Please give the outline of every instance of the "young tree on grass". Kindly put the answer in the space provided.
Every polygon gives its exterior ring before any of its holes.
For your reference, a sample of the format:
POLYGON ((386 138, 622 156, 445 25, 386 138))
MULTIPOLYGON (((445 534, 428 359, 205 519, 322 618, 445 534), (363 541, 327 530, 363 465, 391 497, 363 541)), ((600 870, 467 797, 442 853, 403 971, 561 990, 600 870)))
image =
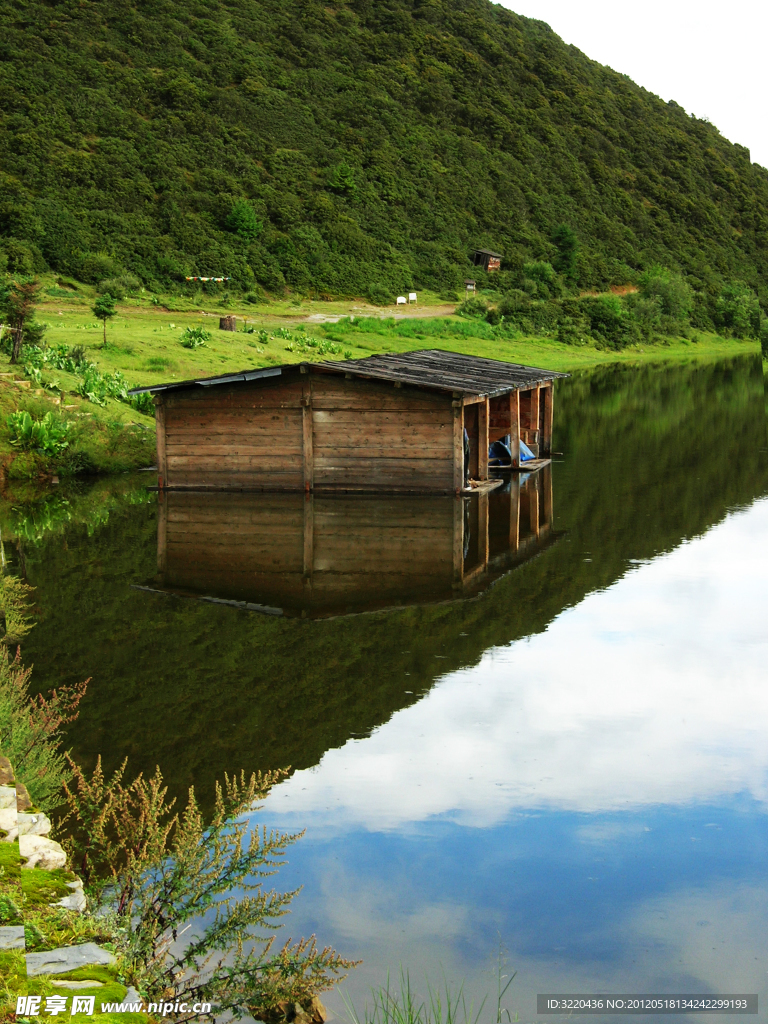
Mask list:
POLYGON ((13 344, 10 362, 14 364, 18 364, 23 342, 30 334, 35 334, 31 341, 37 341, 42 335, 44 327, 33 324, 36 305, 39 295, 39 285, 36 278, 14 282, 3 298, 3 304, 8 326, 12 334, 13 344))
POLYGON ((97 298, 92 310, 94 315, 103 322, 104 338, 104 342, 106 345, 106 324, 108 320, 115 316, 117 312, 114 299, 109 293, 105 293, 97 298))

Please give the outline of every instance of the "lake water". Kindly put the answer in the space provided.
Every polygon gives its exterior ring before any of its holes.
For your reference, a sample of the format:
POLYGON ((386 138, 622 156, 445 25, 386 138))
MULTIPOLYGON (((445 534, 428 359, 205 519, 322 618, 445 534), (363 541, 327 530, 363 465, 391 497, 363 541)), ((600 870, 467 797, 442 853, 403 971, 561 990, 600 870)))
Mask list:
MULTIPOLYGON (((111 768, 127 754, 135 770, 160 766, 175 793, 194 783, 203 801, 222 772, 292 765, 293 774, 273 791, 256 820, 271 826, 306 830, 278 884, 304 885, 285 930, 296 938, 309 933, 364 963, 344 985, 357 1005, 402 964, 420 990, 446 976, 476 997, 495 990, 493 970, 501 950, 515 976, 505 1004, 524 1021, 558 1019, 536 1014, 537 992, 758 992, 763 1020, 768 996, 768 461, 763 377, 759 361, 748 358, 721 364, 609 369, 558 383, 552 472, 512 484, 487 502, 318 500, 233 495, 159 502, 139 477, 33 496, 19 493, 2 510, 5 558, 34 585, 41 618, 23 648, 40 686, 93 678, 70 739, 77 756, 89 765, 100 751, 111 768)), ((326 1002, 341 1015, 341 998, 332 993, 326 1002)))

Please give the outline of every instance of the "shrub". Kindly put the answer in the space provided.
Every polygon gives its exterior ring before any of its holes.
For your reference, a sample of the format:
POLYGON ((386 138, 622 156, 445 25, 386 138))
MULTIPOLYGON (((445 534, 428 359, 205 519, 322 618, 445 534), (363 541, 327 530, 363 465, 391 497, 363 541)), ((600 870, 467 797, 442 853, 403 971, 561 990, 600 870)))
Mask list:
POLYGON ((181 342, 182 346, 188 349, 194 350, 204 345, 211 340, 212 334, 200 326, 193 327, 189 326, 182 332, 181 342))
POLYGON ((118 300, 122 299, 127 295, 138 291, 141 286, 141 281, 135 276, 130 274, 126 274, 117 277, 107 278, 101 281, 98 286, 97 291, 101 294, 108 294, 118 300))
POLYGON ((238 200, 234 204, 226 222, 227 229, 245 239, 253 240, 263 231, 263 224, 258 218, 250 203, 245 200, 238 200))
POLYGON ((610 348, 617 349, 623 348, 634 340, 632 328, 637 330, 636 326, 627 315, 624 306, 619 298, 614 295, 602 295, 598 297, 582 299, 580 305, 585 315, 589 318, 591 334, 610 348))
POLYGON ((212 1003, 212 1014, 237 1019, 247 1015, 260 1018, 283 1000, 307 1005, 316 993, 332 986, 336 976, 355 965, 328 948, 318 950, 313 939, 272 951, 275 937, 263 934, 276 928, 297 892, 265 891, 262 878, 278 870, 287 847, 301 837, 252 828, 250 819, 271 786, 286 774, 280 771, 225 780, 224 788, 217 784, 215 805, 211 819, 205 822, 192 789, 184 812, 175 814, 159 769, 150 780, 140 775, 129 783, 123 783, 126 761, 108 781, 102 773, 100 758, 90 778, 69 758, 74 784, 64 786, 74 834, 69 847, 78 870, 88 883, 99 910, 117 921, 116 945, 128 978, 150 1002, 199 1000, 212 1003))
POLYGON ((57 417, 51 412, 46 413, 42 419, 36 420, 26 411, 19 410, 9 415, 6 422, 10 433, 11 444, 23 450, 36 451, 49 456, 57 455, 64 451, 69 445, 68 435, 70 427, 69 422, 57 417))
MULTIPOLYGON (((61 786, 67 775, 65 756, 59 752, 62 728, 76 718, 78 705, 87 688, 87 681, 77 685, 60 687, 47 698, 40 694, 33 697, 29 694, 31 670, 23 668, 18 651, 13 661, 7 649, 0 651, 0 750, 13 764, 17 777, 23 779, 35 804, 43 810, 49 810, 58 804, 61 786)), ((1 592, 7 622, 9 615, 9 599, 12 592, 5 586, 1 592)))
POLYGON ((661 323, 662 313, 662 300, 659 295, 646 296, 642 294, 638 296, 631 296, 628 302, 628 309, 635 321, 646 337, 650 337, 654 331, 658 329, 661 323))
POLYGON ((488 304, 480 298, 472 297, 467 299, 458 306, 455 311, 457 315, 465 317, 484 317, 488 311, 488 304))
POLYGON ((758 338, 760 330, 761 311, 757 297, 752 289, 741 283, 732 283, 726 285, 721 291, 716 303, 715 322, 718 327, 731 330, 734 336, 741 338, 758 338))
POLYGON ((654 266, 640 277, 640 294, 643 298, 657 300, 660 313, 674 321, 678 322, 687 320, 693 308, 694 300, 693 290, 680 274, 674 273, 658 266, 654 266))
POLYGON ((558 250, 558 254, 555 260, 554 269, 568 279, 575 279, 577 271, 578 239, 575 232, 567 225, 559 224, 552 233, 552 239, 558 250))
POLYGON ((576 346, 587 344, 587 333, 585 321, 580 320, 564 319, 558 327, 556 337, 559 342, 566 344, 576 346))
POLYGON ((381 284, 371 284, 367 291, 367 297, 372 304, 380 306, 390 305, 393 301, 393 297, 392 293, 388 288, 381 284))
POLYGON ((760 339, 762 356, 764 359, 768 359, 768 319, 763 319, 760 325, 760 339))
POLYGON ((154 403, 154 399, 152 394, 148 392, 143 392, 136 395, 128 395, 129 404, 138 411, 143 414, 154 417, 155 413, 154 403))

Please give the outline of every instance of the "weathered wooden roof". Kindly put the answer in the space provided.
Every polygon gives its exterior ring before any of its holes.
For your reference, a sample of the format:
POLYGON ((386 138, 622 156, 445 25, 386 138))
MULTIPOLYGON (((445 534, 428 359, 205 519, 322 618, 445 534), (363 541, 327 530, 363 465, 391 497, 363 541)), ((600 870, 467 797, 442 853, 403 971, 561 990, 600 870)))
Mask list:
POLYGON ((568 376, 567 374, 480 357, 439 350, 422 350, 398 354, 377 355, 357 360, 311 364, 326 371, 419 386, 428 389, 476 396, 491 397, 568 376))
POLYGON ((377 355, 357 360, 294 364, 235 372, 211 377, 169 382, 130 389, 129 394, 183 389, 199 386, 207 387, 245 382, 296 372, 301 367, 303 371, 327 373, 406 384, 443 392, 456 392, 466 395, 490 397, 521 389, 569 375, 523 365, 439 350, 423 350, 398 354, 377 355))
POLYGON ((475 249, 474 253, 488 256, 501 259, 504 255, 490 250, 482 249, 475 249))

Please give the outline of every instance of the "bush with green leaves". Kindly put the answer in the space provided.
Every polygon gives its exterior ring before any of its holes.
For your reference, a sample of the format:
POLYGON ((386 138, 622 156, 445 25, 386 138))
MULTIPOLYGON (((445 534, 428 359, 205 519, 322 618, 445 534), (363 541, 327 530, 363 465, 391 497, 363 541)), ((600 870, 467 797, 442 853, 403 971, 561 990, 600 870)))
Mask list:
POLYGON ((19 449, 33 451, 50 456, 60 455, 69 445, 70 422, 51 412, 46 413, 41 419, 35 419, 28 411, 18 410, 7 417, 6 423, 9 431, 11 444, 19 449))
POLYGON ((108 781, 103 775, 100 758, 90 778, 72 759, 68 759, 73 782, 64 786, 71 837, 68 844, 74 866, 86 882, 97 913, 106 914, 114 921, 116 949, 129 979, 147 1002, 210 1002, 213 1016, 262 1018, 282 1001, 308 1006, 317 993, 331 987, 353 964, 328 947, 319 951, 313 938, 273 950, 275 930, 299 890, 284 893, 264 889, 263 879, 279 870, 287 848, 301 837, 258 828, 251 820, 270 788, 287 774, 281 771, 225 779, 224 786, 217 784, 213 814, 205 821, 192 788, 184 812, 175 814, 159 767, 150 780, 138 775, 131 783, 124 782, 126 761, 108 781))
POLYGON ((382 306, 391 305, 394 300, 393 292, 389 288, 382 284, 377 283, 373 283, 367 288, 366 296, 373 305, 382 306))
POLYGON ((138 277, 132 274, 124 274, 119 276, 104 279, 99 283, 97 291, 101 294, 109 294, 112 298, 120 300, 131 294, 138 292, 141 287, 141 282, 138 277))
POLYGON ((671 272, 660 266, 655 266, 640 276, 639 284, 640 296, 647 300, 655 300, 661 317, 666 317, 673 325, 687 322, 693 308, 694 293, 689 283, 678 273, 671 272))
POLYGON ((761 351, 763 359, 768 359, 768 319, 762 319, 760 326, 760 336, 761 351))
POLYGON ((617 350, 625 347, 636 339, 638 333, 637 326, 629 314, 626 306, 618 296, 611 294, 594 297, 586 297, 580 301, 581 310, 590 322, 590 334, 606 347, 617 350))
POLYGON ((193 350, 206 345, 211 339, 213 335, 200 326, 189 326, 184 329, 181 338, 181 345, 186 348, 193 350))
POLYGON ((234 203, 225 223, 228 230, 247 240, 252 240, 258 237, 263 230, 263 222, 259 219, 250 203, 245 200, 239 200, 234 203))
POLYGON ((558 251, 553 263, 554 270, 564 278, 570 281, 575 280, 577 276, 578 242, 578 237, 571 227, 566 224, 559 224, 552 233, 552 240, 558 251))
MULTIPOLYGON (((0 752, 11 760, 18 778, 23 779, 35 804, 43 810, 50 810, 59 803, 62 784, 68 774, 66 759, 61 749, 63 728, 77 717, 78 706, 87 689, 87 681, 80 684, 59 687, 47 697, 40 693, 31 696, 31 669, 23 667, 18 649, 12 659, 6 645, 0 651, 0 752)), ((11 590, 5 582, 0 589, 0 601, 7 622, 13 613, 13 602, 19 600, 19 592, 11 590)), ((27 593, 32 589, 22 584, 27 593)), ((26 594, 22 592, 21 599, 26 600, 26 594)))
POLYGON ((50 368, 61 370, 75 375, 79 378, 74 392, 97 406, 104 406, 109 397, 130 405, 142 413, 150 416, 154 415, 154 408, 151 396, 146 394, 134 396, 128 394, 130 386, 123 374, 119 371, 102 373, 95 363, 89 361, 82 346, 68 348, 62 344, 44 349, 33 346, 24 346, 23 353, 25 368, 34 372, 50 368))
POLYGON ((470 297, 460 304, 455 311, 456 315, 464 317, 484 317, 488 311, 488 304, 480 298, 474 297, 470 297))
POLYGON ((716 303, 715 321, 720 329, 730 330, 736 338, 758 338, 760 334, 761 310, 757 295, 751 288, 740 282, 726 284, 721 291, 716 303))

